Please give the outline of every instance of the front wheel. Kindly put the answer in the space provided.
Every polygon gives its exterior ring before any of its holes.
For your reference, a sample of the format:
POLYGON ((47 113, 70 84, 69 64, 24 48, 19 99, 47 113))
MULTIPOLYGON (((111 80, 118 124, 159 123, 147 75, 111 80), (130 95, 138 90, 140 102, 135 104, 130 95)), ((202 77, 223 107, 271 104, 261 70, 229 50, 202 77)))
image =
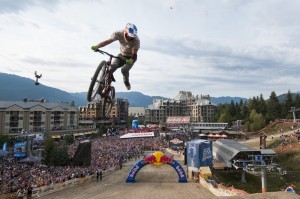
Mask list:
POLYGON ((111 111, 115 103, 115 89, 112 85, 110 88, 110 90, 107 96, 108 97, 103 98, 102 101, 102 114, 103 118, 108 118, 111 111))
POLYGON ((99 95, 102 91, 104 87, 103 82, 104 82, 103 79, 105 73, 105 69, 106 61, 102 61, 98 66, 91 80, 91 81, 87 94, 87 99, 89 102, 93 101, 96 96, 99 92, 99 95))

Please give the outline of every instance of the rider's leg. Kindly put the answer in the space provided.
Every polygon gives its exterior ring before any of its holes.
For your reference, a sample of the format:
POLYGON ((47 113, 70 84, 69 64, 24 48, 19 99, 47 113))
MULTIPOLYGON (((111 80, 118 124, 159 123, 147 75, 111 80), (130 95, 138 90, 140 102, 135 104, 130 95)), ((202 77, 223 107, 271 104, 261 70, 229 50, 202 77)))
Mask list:
POLYGON ((121 71, 123 75, 123 80, 125 85, 128 91, 129 90, 131 89, 131 86, 129 82, 129 71, 133 66, 133 64, 126 64, 122 66, 121 71))
POLYGON ((113 74, 116 70, 122 66, 122 62, 118 59, 114 59, 110 67, 110 69, 112 73, 113 74))
POLYGON ((110 69, 112 76, 114 82, 115 80, 113 74, 118 68, 122 66, 122 62, 118 59, 114 59, 110 67, 110 69))

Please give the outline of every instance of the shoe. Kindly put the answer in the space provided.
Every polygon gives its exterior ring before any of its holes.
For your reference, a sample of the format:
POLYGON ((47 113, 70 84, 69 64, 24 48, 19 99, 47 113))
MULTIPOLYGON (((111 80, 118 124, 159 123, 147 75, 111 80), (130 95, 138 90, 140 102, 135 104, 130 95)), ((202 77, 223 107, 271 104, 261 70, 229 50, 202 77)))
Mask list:
POLYGON ((131 89, 131 86, 129 82, 127 81, 124 82, 124 83, 128 91, 129 90, 131 89))

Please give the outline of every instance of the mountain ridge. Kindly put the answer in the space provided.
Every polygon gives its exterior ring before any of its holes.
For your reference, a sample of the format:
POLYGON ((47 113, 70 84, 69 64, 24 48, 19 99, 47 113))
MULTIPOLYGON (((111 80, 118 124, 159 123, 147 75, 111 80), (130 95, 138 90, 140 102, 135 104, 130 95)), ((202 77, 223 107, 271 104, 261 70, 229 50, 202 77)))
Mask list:
MULTIPOLYGON (((86 92, 79 92, 71 93, 55 88, 43 85, 36 86, 34 80, 24 77, 19 76, 12 74, 0 73, 0 100, 9 101, 21 101, 26 98, 35 100, 43 98, 44 99, 51 102, 70 102, 74 101, 76 107, 81 106, 87 106, 86 92)), ((130 106, 139 107, 146 107, 153 103, 153 99, 170 99, 162 96, 154 96, 144 95, 143 93, 135 91, 128 92, 116 92, 116 98, 124 98, 128 100, 130 106)), ((249 99, 239 97, 221 96, 223 97, 211 97, 212 103, 217 104, 231 103, 231 101, 238 104, 241 100, 246 101, 249 99)))

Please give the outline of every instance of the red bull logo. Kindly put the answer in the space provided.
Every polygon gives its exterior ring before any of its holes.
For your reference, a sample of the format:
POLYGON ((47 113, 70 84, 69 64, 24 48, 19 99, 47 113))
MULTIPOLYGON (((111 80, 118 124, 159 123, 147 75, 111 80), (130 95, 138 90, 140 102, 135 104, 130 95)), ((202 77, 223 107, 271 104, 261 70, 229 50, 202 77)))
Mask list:
POLYGON ((162 162, 164 164, 168 163, 173 164, 174 163, 173 159, 167 156, 162 156, 160 160, 160 162, 162 162))
POLYGON ((157 161, 155 156, 153 155, 150 156, 145 158, 144 157, 143 163, 148 163, 152 164, 157 161))
POLYGON ((167 156, 165 156, 163 152, 159 151, 156 152, 152 154, 154 155, 152 155, 148 157, 144 158, 143 163, 148 163, 153 164, 157 166, 161 166, 160 165, 168 163, 173 164, 173 159, 167 156))

